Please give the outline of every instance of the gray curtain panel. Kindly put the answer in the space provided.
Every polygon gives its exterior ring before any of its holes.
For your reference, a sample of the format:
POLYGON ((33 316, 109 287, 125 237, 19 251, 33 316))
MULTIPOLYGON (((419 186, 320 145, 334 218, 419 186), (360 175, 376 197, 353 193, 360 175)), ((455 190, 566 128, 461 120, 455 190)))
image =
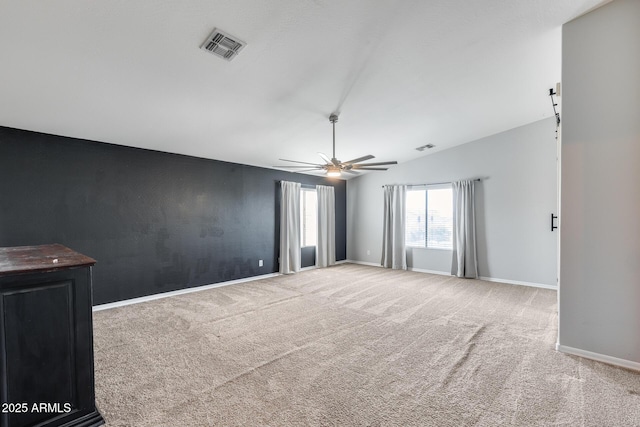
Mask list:
POLYGON ((476 246, 475 207, 475 201, 474 180, 465 180, 452 183, 453 191, 453 202, 454 206, 453 217, 453 246, 452 269, 451 274, 463 278, 478 278, 478 272, 476 246))
POLYGON ((316 259, 316 266, 321 267, 326 267, 335 264, 336 260, 335 249, 335 200, 334 187, 330 186, 316 185, 317 197, 317 236, 316 259))
POLYGON ((301 264, 300 219, 300 200, 301 184, 292 182, 281 181, 281 204, 280 227, 280 273, 285 274, 291 274, 300 270, 301 264))
POLYGON ((405 216, 406 206, 406 186, 398 185, 389 185, 384 187, 384 217, 382 258, 381 263, 383 267, 395 269, 407 269, 405 245, 405 226, 406 220, 405 216))

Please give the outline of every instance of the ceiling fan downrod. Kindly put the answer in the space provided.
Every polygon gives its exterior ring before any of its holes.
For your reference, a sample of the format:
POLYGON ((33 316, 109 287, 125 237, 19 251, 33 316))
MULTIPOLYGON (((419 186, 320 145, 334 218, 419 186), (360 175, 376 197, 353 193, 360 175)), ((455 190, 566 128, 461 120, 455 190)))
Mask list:
POLYGON ((332 162, 336 163, 335 146, 335 124, 338 120, 338 115, 334 113, 330 115, 329 119, 332 124, 333 128, 333 145, 332 162))

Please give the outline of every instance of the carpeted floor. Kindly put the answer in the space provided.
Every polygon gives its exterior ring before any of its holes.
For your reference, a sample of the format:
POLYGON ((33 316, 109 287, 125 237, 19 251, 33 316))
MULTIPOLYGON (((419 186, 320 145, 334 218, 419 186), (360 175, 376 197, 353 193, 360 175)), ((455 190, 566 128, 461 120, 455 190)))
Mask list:
POLYGON ((640 426, 640 373, 556 352, 557 307, 555 291, 356 265, 343 265, 208 290, 95 313, 94 324, 97 403, 109 426, 159 427, 248 426, 640 426))

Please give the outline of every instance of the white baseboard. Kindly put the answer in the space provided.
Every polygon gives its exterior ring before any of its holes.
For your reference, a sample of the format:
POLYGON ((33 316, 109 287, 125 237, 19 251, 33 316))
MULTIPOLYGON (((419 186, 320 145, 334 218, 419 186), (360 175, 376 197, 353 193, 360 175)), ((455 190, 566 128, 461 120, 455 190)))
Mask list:
POLYGON ((563 353, 570 354, 601 362, 633 370, 640 371, 640 363, 597 353, 562 345, 558 343, 556 345, 556 350, 563 353))
MULTIPOLYGON (((271 273, 268 274, 251 277, 195 287, 166 292, 162 293, 105 304, 97 305, 92 308, 94 312, 135 304, 146 302, 169 297, 179 295, 225 286, 253 281, 277 276, 281 273, 271 273)), ((549 289, 558 289, 554 286, 527 282, 514 281, 484 277, 480 277, 481 280, 511 284, 537 287, 549 289)), ((369 262, 352 260, 342 260, 336 262, 336 265, 350 263, 364 265, 382 268, 381 264, 369 262)), ((451 275, 447 272, 414 268, 408 268, 408 270, 417 272, 442 275, 451 275)), ((300 271, 305 271, 317 268, 315 265, 301 269, 300 271)))
MULTIPOLYGON (((517 285, 527 286, 548 289, 557 290, 557 286, 537 283, 531 282, 519 281, 481 276, 479 279, 486 281, 517 285)), ((409 267, 408 270, 411 271, 418 272, 441 275, 451 276, 451 272, 424 269, 409 267)), ((382 267, 381 264, 374 263, 362 261, 350 260, 345 261, 345 262, 363 265, 366 265, 378 267, 382 267)))
POLYGON ((410 267, 408 270, 411 271, 424 273, 440 275, 448 276, 452 276, 450 272, 431 270, 423 269, 410 267))
POLYGON ((378 267, 382 268, 382 265, 380 263, 376 263, 361 261, 351 260, 347 260, 344 262, 350 263, 369 266, 378 267))
MULTIPOLYGON (((94 312, 140 303, 195 292, 211 289, 219 287, 237 284, 268 278, 279 276, 281 273, 271 273, 269 274, 255 276, 247 278, 228 281, 212 284, 166 292, 162 293, 105 304, 97 305, 92 308, 94 312)), ((300 272, 319 268, 315 266, 304 267, 299 270, 300 272)), ((351 262, 347 260, 336 261, 336 265, 351 262)))
MULTIPOLYGON (((485 281, 500 283, 516 285, 534 287, 555 290, 558 288, 555 286, 531 282, 517 281, 505 279, 495 278, 481 276, 477 279, 485 281)), ((422 269, 416 268, 408 268, 408 270, 418 272, 440 275, 448 276, 452 276, 451 272, 422 269)))
POLYGON ((557 286, 538 283, 532 282, 518 281, 505 279, 486 277, 481 277, 478 278, 481 280, 493 282, 497 282, 509 284, 525 286, 541 288, 553 290, 557 290, 557 286))
MULTIPOLYGON (((410 271, 425 273, 442 275, 446 275, 450 276, 451 274, 449 272, 445 272, 432 270, 413 268, 408 267, 407 270, 410 271)), ((355 264, 371 266, 376 267, 383 268, 381 264, 377 263, 367 262, 363 261, 347 260, 346 262, 355 264)))
MULTIPOLYGON (((304 267, 299 270, 299 272, 301 272, 315 269, 322 268, 315 265, 311 265, 313 266, 304 267)), ((345 260, 338 260, 340 261, 336 261, 334 265, 338 265, 350 262, 351 261, 345 260)), ((332 265, 328 266, 331 267, 331 266, 332 265)))
POLYGON ((191 293, 230 285, 248 282, 268 278, 279 276, 281 273, 271 273, 268 274, 239 279, 195 287, 166 292, 147 296, 109 303, 93 306, 93 312, 95 312, 119 307, 146 302, 169 297, 191 293))

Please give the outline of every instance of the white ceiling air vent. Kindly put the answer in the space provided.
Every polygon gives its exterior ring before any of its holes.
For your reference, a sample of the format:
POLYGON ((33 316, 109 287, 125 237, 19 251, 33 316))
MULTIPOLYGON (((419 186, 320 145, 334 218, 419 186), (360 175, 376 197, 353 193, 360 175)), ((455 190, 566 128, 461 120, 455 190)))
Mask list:
POLYGON ((430 149, 435 147, 435 145, 433 144, 427 144, 416 148, 417 151, 424 151, 426 149, 430 149))
POLYGON ((203 43, 200 48, 228 61, 230 61, 245 47, 246 43, 239 40, 235 37, 216 29, 214 29, 210 36, 203 43))

